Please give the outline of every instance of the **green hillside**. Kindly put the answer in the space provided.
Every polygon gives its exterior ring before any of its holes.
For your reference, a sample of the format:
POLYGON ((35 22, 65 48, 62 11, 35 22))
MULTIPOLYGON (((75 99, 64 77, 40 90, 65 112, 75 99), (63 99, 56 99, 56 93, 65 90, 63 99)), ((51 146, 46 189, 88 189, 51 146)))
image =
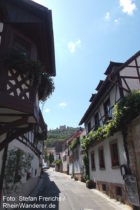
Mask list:
POLYGON ((63 141, 67 139, 68 138, 78 130, 80 129, 78 128, 69 127, 61 126, 63 127, 59 126, 61 127, 56 129, 50 130, 48 132, 48 138, 46 142, 48 148, 49 147, 54 147, 56 143, 56 142, 61 141, 63 141))

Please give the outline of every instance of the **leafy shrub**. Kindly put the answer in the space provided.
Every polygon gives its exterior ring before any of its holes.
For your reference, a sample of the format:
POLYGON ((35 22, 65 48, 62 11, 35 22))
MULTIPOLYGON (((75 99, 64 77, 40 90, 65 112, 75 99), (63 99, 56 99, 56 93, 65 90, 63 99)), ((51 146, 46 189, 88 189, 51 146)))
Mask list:
POLYGON ((87 180, 86 183, 86 187, 90 189, 96 188, 96 183, 95 182, 91 180, 87 180))

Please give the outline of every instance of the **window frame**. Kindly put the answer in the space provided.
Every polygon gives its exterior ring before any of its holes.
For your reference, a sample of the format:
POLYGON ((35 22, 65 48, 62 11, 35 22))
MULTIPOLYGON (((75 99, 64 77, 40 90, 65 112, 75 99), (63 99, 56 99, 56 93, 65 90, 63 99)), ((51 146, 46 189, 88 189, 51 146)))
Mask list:
POLYGON ((99 113, 100 112, 96 112, 94 116, 95 128, 95 130, 98 129, 99 125, 100 126, 99 113))
POLYGON ((89 121, 87 125, 88 133, 91 131, 91 121, 89 121))
POLYGON ((95 157, 95 152, 93 151, 92 150, 90 154, 91 162, 91 167, 92 171, 95 171, 96 170, 95 157))
POLYGON ((98 148, 98 152, 99 162, 99 167, 101 170, 105 170, 105 161, 104 148, 103 146, 102 146, 98 148), (102 150, 102 155, 103 155, 101 158, 101 152, 102 150))
POLYGON ((112 168, 119 168, 120 166, 119 148, 118 148, 118 143, 117 140, 114 140, 110 142, 110 156, 111 156, 111 166, 112 166, 112 168), (113 145, 116 145, 116 148, 118 149, 115 151, 115 153, 113 153, 113 145), (115 153, 117 154, 117 158, 113 156, 115 155, 115 153), (115 160, 116 158, 117 160, 115 160), (116 153, 117 150, 117 153, 116 153))
POLYGON ((19 37, 19 39, 23 39, 22 40, 30 45, 30 59, 34 61, 38 60, 38 53, 36 44, 33 42, 26 36, 22 34, 17 30, 12 28, 12 31, 10 43, 10 48, 13 48, 13 44, 16 37, 19 37))
POLYGON ((105 117, 105 121, 110 120, 108 119, 112 119, 111 107, 110 98, 111 97, 108 97, 103 104, 105 117), (108 106, 109 108, 110 109, 107 108, 108 106), (109 103, 109 107, 108 105, 109 103))

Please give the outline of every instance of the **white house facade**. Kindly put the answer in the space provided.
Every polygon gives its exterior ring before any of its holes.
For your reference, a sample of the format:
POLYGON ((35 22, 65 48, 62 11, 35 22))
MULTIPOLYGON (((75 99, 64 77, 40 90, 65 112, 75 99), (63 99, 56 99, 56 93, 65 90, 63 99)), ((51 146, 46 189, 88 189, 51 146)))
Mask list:
MULTIPOLYGON (((105 72, 106 77, 104 81, 100 81, 96 89, 97 92, 90 97, 90 104, 87 110, 81 120, 79 124, 80 125, 84 123, 85 124, 86 134, 88 135, 90 131, 95 131, 109 122, 109 120, 113 118, 114 105, 120 102, 121 99, 126 96, 133 91, 140 89, 140 51, 133 56, 124 63, 110 62, 109 66, 105 72)), ((97 189, 107 193, 110 197, 115 198, 126 203, 127 201, 125 189, 125 184, 120 168, 128 166, 128 147, 126 143, 125 138, 122 132, 118 130, 113 136, 109 137, 102 141, 97 141, 92 144, 88 146, 89 168, 89 176, 96 184, 97 189)))

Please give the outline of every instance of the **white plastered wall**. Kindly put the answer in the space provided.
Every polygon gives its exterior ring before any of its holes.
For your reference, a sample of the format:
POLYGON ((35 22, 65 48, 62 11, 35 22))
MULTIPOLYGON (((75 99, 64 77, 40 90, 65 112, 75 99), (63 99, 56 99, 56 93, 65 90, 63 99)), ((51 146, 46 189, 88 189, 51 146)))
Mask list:
POLYGON ((78 159, 75 160, 73 164, 74 164, 74 173, 80 173, 81 172, 80 167, 80 162, 81 164, 80 159, 80 146, 78 144, 78 152, 77 150, 78 154, 78 159))
MULTIPOLYGON (((10 143, 8 147, 8 151, 14 149, 20 149, 27 153, 28 153, 33 156, 33 158, 31 162, 31 166, 30 170, 31 174, 31 179, 30 177, 27 181, 27 174, 25 174, 25 175, 21 180, 21 182, 22 184, 19 183, 18 186, 18 192, 17 190, 16 195, 29 195, 29 194, 36 186, 38 182, 40 174, 39 159, 35 153, 29 148, 28 147, 17 140, 16 139, 14 140, 10 143), (35 174, 35 170, 37 170, 36 172, 36 176, 35 174)), ((13 197, 15 194, 15 192, 13 192, 13 197)))
MULTIPOLYGON (((125 76, 123 77, 127 76, 134 77, 138 77, 138 75, 137 71, 138 71, 140 75, 140 68, 138 67, 138 69, 135 67, 136 65, 136 61, 138 65, 139 66, 140 66, 140 56, 139 56, 135 59, 137 60, 135 61, 134 59, 129 65, 128 63, 128 66, 123 68, 120 72, 120 76, 125 76)), ((131 90, 136 90, 140 89, 140 84, 139 79, 134 79, 132 78, 130 79, 127 78, 125 79, 128 85, 131 90)), ((122 78, 121 82, 122 80, 122 84, 124 88, 128 89, 124 81, 123 80, 122 78)), ((124 89, 123 93, 124 91, 124 95, 127 95, 128 94, 124 89)))
MULTIPOLYGON (((100 119, 105 115, 104 110, 104 104, 105 102, 109 97, 110 101, 110 105, 111 107, 114 106, 117 101, 119 101, 120 97, 120 94, 119 87, 113 86, 113 87, 110 91, 108 95, 104 98, 103 99, 99 106, 99 108, 93 113, 92 113, 88 122, 91 121, 91 126, 93 127, 95 124, 94 117, 97 112, 99 113, 99 119, 100 119)), ((100 126, 103 126, 103 123, 101 119, 100 124, 100 126)), ((86 122, 85 127, 87 132, 87 128, 88 124, 86 122)))
POLYGON ((94 180, 95 181, 101 181, 105 182, 123 184, 124 182, 120 172, 120 168, 112 168, 111 162, 110 143, 111 141, 116 140, 117 140, 118 145, 118 149, 119 155, 120 165, 122 164, 126 164, 126 156, 123 143, 123 138, 121 132, 117 132, 114 136, 107 139, 95 146, 90 147, 88 152, 89 154, 90 172, 90 179, 94 180), (100 169, 99 166, 99 161, 98 150, 100 146, 103 146, 104 150, 105 165, 105 169, 100 169), (95 163, 96 170, 92 170, 91 167, 91 155, 90 155, 92 151, 94 151, 95 163))

